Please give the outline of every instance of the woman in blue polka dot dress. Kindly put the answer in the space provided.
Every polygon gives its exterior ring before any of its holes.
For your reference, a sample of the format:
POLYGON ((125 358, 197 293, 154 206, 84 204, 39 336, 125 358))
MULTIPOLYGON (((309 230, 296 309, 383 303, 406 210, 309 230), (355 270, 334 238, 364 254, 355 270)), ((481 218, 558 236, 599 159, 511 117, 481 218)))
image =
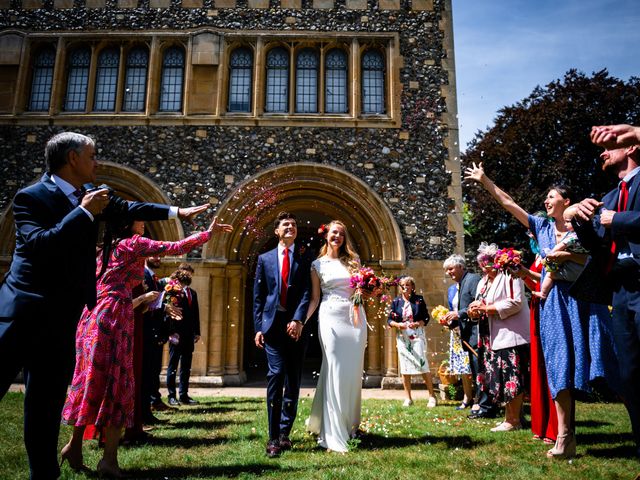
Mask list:
MULTIPOLYGON (((557 280, 542 306, 540 316, 540 334, 550 390, 557 409, 558 421, 558 434, 555 446, 546 453, 549 458, 570 458, 575 455, 576 445, 573 422, 574 414, 574 390, 590 391, 589 383, 598 377, 605 377, 612 387, 616 386, 617 365, 609 328, 610 315, 607 306, 580 302, 569 295, 570 282, 557 280)), ((548 218, 543 218, 531 215, 514 202, 508 194, 498 188, 485 174, 482 165, 474 165, 466 170, 465 178, 480 183, 504 209, 511 213, 518 221, 533 232, 543 252, 551 250, 566 233, 562 213, 572 203, 567 188, 556 186, 551 188, 544 202, 548 218)), ((548 253, 547 258, 558 263, 569 261, 584 263, 587 256, 565 252, 548 253)))

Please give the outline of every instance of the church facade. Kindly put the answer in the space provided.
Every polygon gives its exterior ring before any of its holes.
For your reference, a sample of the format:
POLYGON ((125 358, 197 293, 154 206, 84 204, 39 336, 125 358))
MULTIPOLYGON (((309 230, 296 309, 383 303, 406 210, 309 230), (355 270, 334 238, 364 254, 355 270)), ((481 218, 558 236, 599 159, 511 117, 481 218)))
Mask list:
MULTIPOLYGON (((446 256, 463 250, 462 205, 458 145, 451 0, 0 0, 0 152, 5 172, 0 200, 0 262, 4 271, 10 264, 15 234, 11 209, 12 195, 44 173, 43 148, 49 136, 67 129, 94 136, 97 144, 100 183, 106 183, 125 198, 185 206, 209 202, 224 222, 234 224, 234 232, 213 240, 189 260, 195 268, 194 287, 199 292, 202 336, 194 357, 193 375, 218 386, 240 384, 262 368, 263 361, 253 346, 251 311, 253 277, 257 255, 276 244, 271 223, 279 210, 297 214, 300 244, 316 252, 318 226, 336 217, 346 223, 363 263, 387 274, 411 274, 430 307, 444 303, 447 284, 440 265, 446 256)), ((370 326, 365 364, 365 383, 375 385, 398 375, 394 332, 387 330, 385 313, 379 305, 368 306, 370 326)), ((174 220, 148 225, 153 238, 173 240, 183 237, 189 227, 174 220)), ((447 350, 446 340, 436 324, 427 327, 433 367, 447 350)), ((169 273, 182 259, 165 259, 161 273, 169 273)), ((310 369, 320 360, 311 348, 310 369)))

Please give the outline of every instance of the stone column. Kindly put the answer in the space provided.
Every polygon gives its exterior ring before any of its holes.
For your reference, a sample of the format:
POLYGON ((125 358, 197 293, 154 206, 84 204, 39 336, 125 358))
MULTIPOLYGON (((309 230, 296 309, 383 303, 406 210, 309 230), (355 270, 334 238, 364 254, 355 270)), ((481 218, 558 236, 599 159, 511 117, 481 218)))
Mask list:
POLYGON ((242 370, 242 344, 244 328, 244 284, 243 280, 245 273, 242 263, 236 265, 230 265, 227 267, 228 289, 226 297, 227 299, 225 307, 227 311, 225 343, 226 343, 224 378, 224 385, 240 385, 246 380, 246 376, 242 370))
POLYGON ((225 325, 227 321, 227 311, 226 304, 227 294, 226 267, 218 265, 213 267, 211 271, 210 290, 210 297, 211 301, 209 313, 210 320, 209 327, 207 375, 220 376, 224 375, 224 359, 225 342, 223 337, 225 333, 225 325))

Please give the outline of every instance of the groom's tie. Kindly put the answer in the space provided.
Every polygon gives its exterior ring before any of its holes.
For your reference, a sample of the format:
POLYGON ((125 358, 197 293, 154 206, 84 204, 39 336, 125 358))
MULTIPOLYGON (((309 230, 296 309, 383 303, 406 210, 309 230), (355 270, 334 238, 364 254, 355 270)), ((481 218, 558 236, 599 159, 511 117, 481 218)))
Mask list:
POLYGON ((290 263, 288 249, 286 247, 283 251, 284 258, 283 259, 281 277, 281 283, 280 302, 281 306, 286 308, 286 304, 288 285, 288 280, 290 268, 290 263))

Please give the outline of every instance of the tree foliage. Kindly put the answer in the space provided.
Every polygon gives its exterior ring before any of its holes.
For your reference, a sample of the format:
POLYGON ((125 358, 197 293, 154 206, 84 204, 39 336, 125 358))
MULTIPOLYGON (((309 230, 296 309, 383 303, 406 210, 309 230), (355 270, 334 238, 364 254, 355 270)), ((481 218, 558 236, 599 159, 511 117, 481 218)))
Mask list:
MULTIPOLYGON (((473 162, 483 162, 485 172, 501 188, 510 194, 521 207, 531 213, 544 209, 543 202, 549 187, 555 184, 566 184, 574 191, 572 203, 587 197, 601 198, 617 181, 601 172, 599 155, 602 151, 589 141, 590 126, 623 123, 640 124, 640 78, 633 77, 627 82, 610 76, 606 70, 593 73, 591 77, 575 70, 569 70, 562 80, 556 80, 543 88, 539 86, 525 99, 512 106, 505 107, 499 111, 493 127, 483 132, 478 132, 461 158, 463 170, 473 162)), ((469 253, 473 253, 481 241, 495 242, 502 246, 524 246, 528 244, 524 228, 499 206, 480 185, 464 182, 463 197, 469 209, 468 217, 473 219, 473 229, 467 229, 466 245, 469 253)))

